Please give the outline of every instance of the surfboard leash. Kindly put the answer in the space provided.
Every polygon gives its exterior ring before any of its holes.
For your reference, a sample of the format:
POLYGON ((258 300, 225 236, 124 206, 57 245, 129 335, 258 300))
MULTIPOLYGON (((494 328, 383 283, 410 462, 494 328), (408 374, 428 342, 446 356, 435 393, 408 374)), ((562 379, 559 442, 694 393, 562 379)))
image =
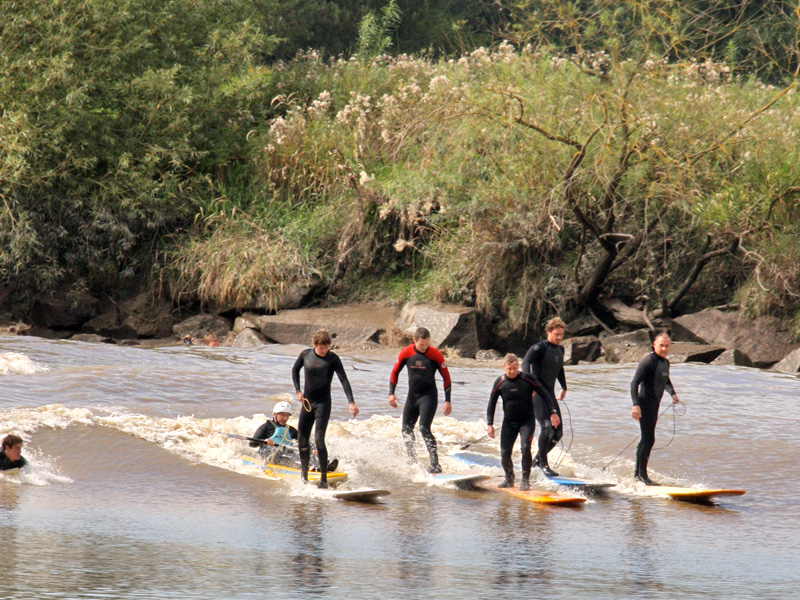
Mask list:
POLYGON ((567 411, 569 418, 570 432, 571 436, 570 441, 565 451, 564 449, 563 438, 560 441, 562 454, 560 458, 554 466, 557 467, 561 465, 570 449, 574 439, 574 430, 573 432, 571 413, 566 402, 562 399, 560 402, 563 404, 567 411))

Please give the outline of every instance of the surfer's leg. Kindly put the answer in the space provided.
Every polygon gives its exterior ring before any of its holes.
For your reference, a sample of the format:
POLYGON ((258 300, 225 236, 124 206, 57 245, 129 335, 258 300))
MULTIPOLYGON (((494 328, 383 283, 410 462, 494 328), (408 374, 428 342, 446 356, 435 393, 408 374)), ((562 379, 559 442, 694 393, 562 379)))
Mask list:
POLYGON ((558 428, 553 428, 553 432, 551 436, 551 445, 548 450, 548 454, 556 446, 563 436, 563 420, 561 417, 561 413, 560 408, 557 403, 556 407, 560 422, 558 428))
POLYGON ((311 405, 312 409, 310 413, 304 409, 300 410, 298 421, 298 452, 300 456, 301 468, 302 476, 303 480, 307 481, 310 458, 310 443, 309 439, 314 422, 314 405, 311 405))
POLYGON ((504 419, 501 428, 500 439, 501 463, 504 471, 505 479, 501 487, 514 487, 515 476, 513 467, 512 456, 513 447, 519 432, 519 426, 504 419))
POLYGON ((535 465, 543 470, 549 470, 548 461, 548 453, 553 446, 552 442, 555 432, 550 421, 550 413, 546 402, 542 397, 536 394, 533 401, 534 405, 535 417, 539 424, 540 428, 540 432, 538 440, 538 451, 535 458, 535 465))
POLYGON ((419 429, 429 454, 430 460, 429 472, 434 473, 441 473, 441 468, 438 461, 437 442, 431 431, 431 427, 435 414, 438 403, 438 399, 436 395, 432 394, 427 396, 422 397, 419 402, 419 429))
POLYGON ((317 405, 315 411, 315 441, 320 472, 320 482, 319 487, 327 487, 328 453, 325 438, 326 432, 330 417, 331 409, 331 401, 329 400, 317 405))
POLYGON ((529 481, 532 464, 531 448, 535 427, 535 419, 531 418, 530 420, 522 425, 519 430, 521 452, 522 456, 521 460, 522 476, 522 481, 519 488, 524 491, 530 489, 529 481))
POLYGON ((641 436, 640 442, 637 446, 636 461, 637 470, 635 474, 636 479, 643 482, 648 485, 653 485, 656 483, 649 479, 647 472, 647 467, 650 454, 655 442, 655 431, 658 414, 658 405, 653 407, 642 405, 642 412, 639 421, 641 436))
POLYGON ((419 418, 419 407, 416 399, 409 394, 404 406, 402 420, 402 435, 410 463, 416 462, 415 441, 414 428, 419 418))

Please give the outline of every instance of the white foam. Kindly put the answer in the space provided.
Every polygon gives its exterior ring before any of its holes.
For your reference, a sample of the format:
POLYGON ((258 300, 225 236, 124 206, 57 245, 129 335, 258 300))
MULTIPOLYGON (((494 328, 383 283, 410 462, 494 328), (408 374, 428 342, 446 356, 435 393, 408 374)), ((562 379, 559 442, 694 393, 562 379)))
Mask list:
POLYGON ((0 375, 11 374, 30 375, 35 373, 50 370, 45 366, 38 365, 24 354, 11 352, 12 353, 0 353, 0 375))

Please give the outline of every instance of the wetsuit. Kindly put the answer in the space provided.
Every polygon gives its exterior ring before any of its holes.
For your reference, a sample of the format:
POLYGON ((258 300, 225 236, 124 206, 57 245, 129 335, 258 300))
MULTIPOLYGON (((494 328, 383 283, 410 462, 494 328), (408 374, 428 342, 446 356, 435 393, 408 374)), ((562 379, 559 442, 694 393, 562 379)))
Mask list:
POLYGON ((4 450, 0 452, 0 471, 22 468, 28 464, 28 462, 25 458, 21 456, 18 460, 14 461, 10 460, 6 455, 4 450))
POLYGON ((424 354, 417 351, 416 346, 412 344, 401 350, 390 376, 390 395, 394 395, 398 380, 399 374, 404 366, 408 368, 409 382, 409 389, 403 412, 402 423, 402 433, 409 458, 415 459, 414 440, 414 427, 419 419, 419 430, 430 456, 430 471, 440 473, 436 440, 430 430, 438 403, 438 395, 434 376, 436 371, 440 372, 443 380, 445 393, 445 402, 450 402, 451 394, 451 379, 443 355, 434 347, 429 347, 424 354))
POLYGON ((275 443, 275 447, 266 445, 253 441, 249 441, 249 447, 259 447, 259 453, 269 459, 275 464, 280 464, 294 466, 297 462, 298 457, 294 450, 292 443, 298 439, 298 430, 291 426, 283 427, 277 424, 274 420, 270 419, 260 426, 253 436, 254 439, 263 440, 271 440, 275 443))
POLYGON ((563 346, 553 344, 546 340, 542 340, 529 349, 522 362, 522 372, 531 374, 549 393, 549 397, 538 393, 534 398, 534 407, 536 419, 540 426, 540 433, 536 458, 536 464, 540 466, 548 466, 547 455, 563 437, 563 421, 556 429, 551 425, 550 416, 556 413, 561 420, 560 408, 555 400, 555 383, 557 379, 563 391, 567 389, 563 365, 565 352, 563 346))
POLYGON ((310 411, 304 406, 300 411, 298 422, 298 443, 304 480, 306 479, 311 455, 310 438, 311 428, 315 426, 315 442, 320 465, 321 483, 327 482, 328 453, 325 441, 325 435, 331 412, 331 384, 334 372, 337 374, 349 402, 354 403, 352 390, 341 361, 335 353, 329 351, 325 357, 320 357, 312 347, 302 352, 293 366, 292 375, 296 391, 300 391, 300 370, 304 369, 305 378, 303 393, 310 405, 310 411))
POLYGON ((522 472, 524 481, 528 480, 532 466, 531 443, 535 429, 535 416, 532 398, 536 392, 548 396, 548 392, 528 374, 520 373, 513 379, 504 374, 496 380, 491 392, 487 409, 487 425, 493 425, 498 396, 502 397, 504 415, 500 437, 501 459, 507 482, 513 483, 514 479, 513 465, 511 457, 514 444, 519 434, 522 457, 522 472))
POLYGON ((669 376, 669 360, 659 357, 655 352, 651 353, 640 361, 631 384, 631 396, 633 405, 641 408, 641 417, 639 421, 641 433, 641 439, 637 446, 635 476, 642 476, 646 479, 649 456, 655 441, 655 431, 661 398, 666 389, 671 395, 676 395, 669 376))

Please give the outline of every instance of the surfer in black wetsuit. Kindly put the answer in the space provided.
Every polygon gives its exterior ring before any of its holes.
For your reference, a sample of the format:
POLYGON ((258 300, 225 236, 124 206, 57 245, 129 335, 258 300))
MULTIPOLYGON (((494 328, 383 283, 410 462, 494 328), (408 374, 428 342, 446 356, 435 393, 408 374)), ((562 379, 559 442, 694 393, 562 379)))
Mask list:
POLYGON ((561 345, 565 330, 565 324, 559 317, 548 320, 545 326, 546 339, 530 347, 522 362, 522 372, 530 374, 549 392, 549 399, 538 392, 534 398, 535 415, 540 427, 540 433, 538 441, 538 451, 533 463, 549 476, 558 475, 548 465, 548 454, 563 437, 563 426, 558 402, 564 399, 567 389, 563 365, 564 359, 564 349, 561 345), (554 386, 557 379, 562 389, 556 401, 554 386))
MULTIPOLYGON (((541 394, 554 403, 549 393, 529 375, 519 371, 519 362, 516 354, 507 354, 504 359, 503 369, 506 373, 494 382, 487 409, 488 436, 495 439, 494 418, 498 396, 502 397, 504 415, 500 435, 501 461, 505 474, 505 480, 499 487, 513 487, 515 478, 511 455, 516 438, 519 434, 522 459, 522 479, 519 490, 530 490, 529 480, 532 463, 531 444, 535 429, 535 416, 533 402, 533 394, 541 394)), ((554 413, 553 418, 559 419, 554 413)))
POLYGON ((441 468, 439 464, 436 439, 430 431, 438 403, 438 394, 435 381, 435 372, 440 371, 443 380, 445 395, 443 414, 447 417, 451 412, 451 382, 449 372, 443 356, 440 351, 430 345, 430 333, 425 327, 416 329, 414 336, 414 343, 403 349, 400 353, 390 375, 389 403, 392 407, 397 408, 397 399, 395 392, 400 372, 404 366, 408 368, 409 382, 408 393, 402 416, 402 433, 410 461, 416 461, 414 445, 414 427, 419 419, 419 430, 430 456, 430 465, 428 469, 429 473, 441 473, 441 468))
POLYGON ((320 468, 320 478, 319 487, 327 489, 328 454, 325 442, 325 435, 331 412, 331 383, 334 372, 337 374, 349 402, 349 409, 354 419, 359 411, 354 400, 351 387, 340 359, 335 353, 330 352, 331 339, 326 330, 319 330, 314 335, 312 340, 313 348, 305 350, 299 356, 292 369, 292 376, 299 403, 303 403, 298 422, 298 441, 303 480, 307 480, 311 452, 310 441, 311 428, 315 426, 315 441, 320 468), (303 392, 300 391, 300 372, 303 368, 305 377, 303 392))
MULTIPOLYGON (((290 466, 301 466, 299 455, 294 443, 298 438, 298 430, 287 424, 291 416, 291 405, 284 400, 276 404, 273 411, 273 418, 260 425, 249 444, 250 447, 259 448, 259 452, 269 463, 290 466), (253 440, 263 440, 264 444, 253 440)), ((311 470, 320 470, 315 449, 311 456, 311 470)), ((338 465, 338 460, 334 459, 328 463, 328 472, 335 471, 338 465)))
POLYGON ((641 360, 631 383, 631 396, 633 404, 632 417, 639 422, 641 438, 636 451, 636 462, 634 478, 648 485, 659 485, 648 478, 647 469, 650 453, 655 441, 655 432, 661 399, 665 390, 671 394, 674 403, 678 403, 679 399, 672 385, 669 375, 669 362, 666 358, 669 352, 671 341, 666 333, 658 334, 653 343, 653 352, 641 360))
POLYGON ((21 454, 23 444, 23 440, 18 436, 13 434, 9 434, 2 440, 2 449, 0 452, 0 471, 22 468, 26 466, 28 462, 21 454))

